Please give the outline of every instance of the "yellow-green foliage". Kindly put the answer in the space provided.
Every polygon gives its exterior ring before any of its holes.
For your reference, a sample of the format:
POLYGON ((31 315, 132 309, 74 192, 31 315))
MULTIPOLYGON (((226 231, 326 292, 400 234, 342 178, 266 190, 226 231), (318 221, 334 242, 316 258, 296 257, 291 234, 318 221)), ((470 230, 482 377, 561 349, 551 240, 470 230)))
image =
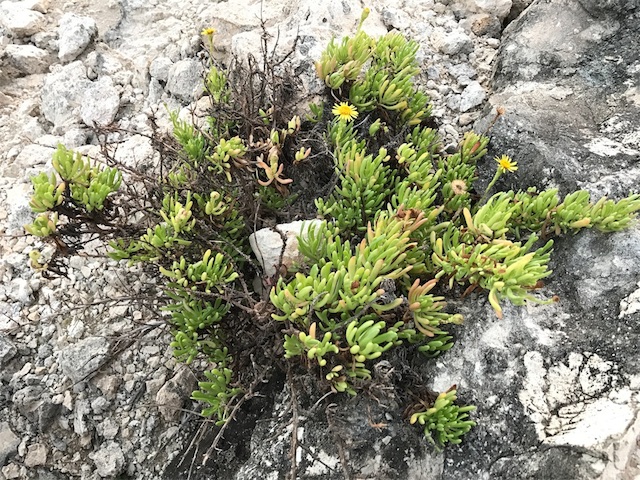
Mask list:
MULTIPOLYGON (((629 227, 640 207, 639 194, 617 201, 604 198, 593 203, 586 191, 573 192, 561 199, 556 189, 492 192, 499 178, 517 171, 517 162, 506 156, 496 158, 494 177, 484 191, 475 190, 478 162, 487 152, 488 138, 468 131, 454 154, 444 153, 436 131, 426 125, 432 107, 413 80, 420 70, 415 56, 419 45, 395 32, 374 39, 361 29, 367 9, 355 36, 331 41, 316 64, 316 71, 327 88, 325 101, 310 105, 306 123, 293 112, 278 112, 276 102, 260 104, 247 113, 249 101, 236 99, 239 78, 212 64, 205 81, 213 112, 199 128, 171 113, 175 141, 162 152, 176 152, 157 171, 158 182, 150 182, 148 173, 138 176, 148 182, 142 204, 128 210, 137 195, 116 197, 123 179, 118 168, 92 166, 88 159, 59 146, 52 160, 54 173, 41 173, 33 178, 34 194, 30 204, 38 216, 25 230, 61 248, 80 245, 86 224, 110 243, 110 258, 153 266, 164 294, 164 308, 172 328, 174 355, 187 364, 199 359, 209 364, 193 398, 206 404, 201 414, 215 417, 223 425, 244 390, 233 359, 247 350, 234 351, 240 338, 270 338, 275 345, 264 346, 314 370, 328 389, 353 395, 372 378, 371 367, 398 348, 414 349, 431 358, 453 348, 453 336, 448 326, 464 320, 444 300, 460 287, 481 292, 500 317, 505 300, 519 306, 528 301, 550 303, 535 291, 552 272, 548 269, 553 243, 548 236, 594 227, 607 233, 629 227), (270 214, 263 224, 274 224, 280 217, 300 214, 291 208, 298 193, 288 196, 296 187, 294 172, 321 160, 332 163, 336 188, 314 202, 322 222, 299 239, 300 264, 263 282, 271 287, 266 298, 249 286, 254 272, 246 240, 251 228, 270 214), (264 327, 270 316, 280 323, 283 333, 264 327)), ((474 423, 467 415, 475 407, 455 405, 457 391, 453 388, 410 405, 410 422, 422 425, 427 438, 438 445, 457 444, 474 423)), ((43 270, 56 264, 36 253, 30 256, 35 269, 43 270)), ((213 28, 202 31, 209 52, 213 52, 213 28)))

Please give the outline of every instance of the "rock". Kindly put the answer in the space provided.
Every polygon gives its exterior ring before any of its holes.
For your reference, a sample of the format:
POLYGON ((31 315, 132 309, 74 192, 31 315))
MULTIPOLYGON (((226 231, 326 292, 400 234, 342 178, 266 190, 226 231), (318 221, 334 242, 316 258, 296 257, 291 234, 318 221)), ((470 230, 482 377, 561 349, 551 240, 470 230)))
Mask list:
POLYGON ((166 89, 173 95, 184 102, 190 102, 200 97, 204 90, 203 81, 204 68, 199 61, 191 59, 185 59, 174 63, 169 69, 166 89))
POLYGON ((635 0, 578 0, 579 4, 593 16, 604 14, 606 15, 611 13, 622 14, 626 12, 632 12, 639 7, 635 0))
POLYGON ((2 467, 1 471, 4 476, 5 479, 10 480, 19 478, 21 474, 20 473, 20 467, 14 463, 10 463, 10 464, 3 467, 2 467))
POLYGON ((465 112, 469 110, 482 104, 486 97, 486 92, 484 88, 478 82, 474 81, 469 84, 462 92, 460 101, 459 110, 461 112, 465 112))
POLYGON ((39 443, 37 444, 33 444, 28 447, 27 453, 25 457, 24 463, 26 467, 31 468, 38 466, 45 465, 47 458, 47 447, 43 444, 39 443))
POLYGON ((78 399, 75 403, 74 413, 73 418, 73 427, 74 431, 78 436, 82 437, 86 436, 89 432, 89 426, 85 418, 91 413, 90 402, 86 399, 78 399))
POLYGON ((64 128, 81 121, 80 110, 84 97, 85 90, 90 87, 91 83, 86 76, 86 70, 82 63, 78 61, 59 68, 46 76, 41 90, 41 111, 45 118, 54 125, 55 129, 64 131, 64 128))
POLYGON ((104 76, 97 81, 92 83, 84 92, 80 114, 83 122, 88 126, 105 126, 111 124, 114 120, 119 109, 120 103, 120 94, 113 84, 113 82, 110 77, 104 76))
POLYGON ((28 280, 20 278, 16 278, 11 281, 7 295, 11 300, 18 302, 22 305, 26 306, 33 302, 32 294, 33 292, 29 284, 28 280))
POLYGON ((177 421, 182 415, 181 409, 187 399, 188 400, 196 386, 196 379, 188 368, 181 368, 175 375, 160 388, 156 395, 156 402, 161 415, 168 422, 177 421))
POLYGON ((433 45, 437 50, 447 55, 455 55, 461 53, 468 53, 473 47, 473 43, 467 34, 461 29, 455 29, 449 32, 448 32, 441 28, 434 29, 430 39, 433 45))
POLYGON ((264 228, 250 235, 249 239, 251 247, 258 260, 264 269, 264 276, 269 277, 276 274, 281 263, 288 268, 301 259, 298 249, 297 235, 305 235, 311 226, 319 224, 321 220, 304 220, 276 226, 275 229, 264 228), (283 252, 283 236, 286 244, 283 252))
POLYGON ((7 338, 5 334, 0 333, 0 367, 5 365, 17 354, 17 350, 14 344, 7 338))
POLYGON ((502 25, 500 21, 496 16, 484 13, 486 14, 475 14, 464 20, 463 24, 473 32, 477 36, 486 36, 498 38, 502 30, 502 25))
POLYGON ((122 449, 118 443, 111 441, 102 445, 100 449, 90 454, 89 458, 93 460, 95 464, 97 473, 102 477, 114 477, 123 472, 125 465, 125 458, 122 449))
POLYGON ((72 13, 66 13, 61 17, 58 31, 59 39, 58 43, 59 47, 58 54, 58 58, 63 62, 69 62, 74 60, 82 53, 97 34, 97 27, 96 23, 92 18, 78 16, 72 13))
POLYGON ((17 451, 18 445, 20 444, 20 440, 13 432, 7 422, 2 422, 0 425, 0 465, 5 465, 7 460, 11 458, 17 451))
POLYGON ((92 409, 94 413, 98 415, 102 413, 107 409, 109 405, 109 401, 104 397, 98 397, 91 402, 91 409, 92 409))
POLYGON ((44 14, 29 9, 25 3, 21 2, 3 1, 0 5, 0 23, 15 35, 19 37, 27 37, 40 31, 44 25, 44 14))
POLYGON ((463 0, 463 4, 472 12, 481 13, 485 13, 496 17, 501 21, 505 19, 510 13, 512 6, 512 0, 463 0))
POLYGON ((163 56, 159 56, 154 59, 151 63, 149 71, 151 77, 163 82, 167 82, 169 77, 169 72, 173 63, 168 57, 163 56))
POLYGON ((120 144, 118 149, 115 153, 115 159, 127 166, 133 168, 140 168, 152 162, 156 156, 156 154, 149 138, 141 135, 133 135, 120 144))
POLYGON ((89 337, 65 348, 60 353, 59 359, 61 368, 64 374, 74 382, 78 382, 83 380, 96 371, 101 365, 109 350, 109 342, 103 337, 89 337))
POLYGON ((18 390, 12 395, 12 401, 16 406, 22 415, 34 423, 38 421, 38 410, 43 402, 42 398, 43 388, 37 384, 32 386, 28 386, 18 390))
POLYGON ((5 50, 5 54, 9 63, 24 74, 32 74, 43 73, 48 69, 49 63, 49 56, 48 52, 32 45, 8 45, 5 50))
POLYGON ((532 4, 533 0, 512 0, 513 4, 510 12, 506 20, 507 23, 510 23, 518 17, 528 6, 532 4))
POLYGON ((59 416, 61 412, 62 407, 62 403, 54 403, 50 401, 45 399, 41 404, 38 409, 38 426, 40 432, 47 432, 54 422, 59 416))
POLYGON ((527 179, 528 184, 547 185, 553 180, 563 193, 583 187, 595 195, 625 196, 637 185, 640 172, 637 161, 640 150, 640 119, 637 114, 640 98, 634 103, 635 87, 629 85, 635 74, 625 66, 638 61, 633 51, 622 47, 634 36, 640 35, 640 29, 623 14, 616 18, 604 14, 597 21, 575 2, 553 3, 532 4, 518 20, 508 26, 498 55, 492 87, 496 94, 489 100, 491 104, 504 107, 507 113, 492 132, 501 131, 494 143, 496 149, 508 149, 521 166, 517 173, 527 179), (557 28, 552 16, 567 28, 557 28))

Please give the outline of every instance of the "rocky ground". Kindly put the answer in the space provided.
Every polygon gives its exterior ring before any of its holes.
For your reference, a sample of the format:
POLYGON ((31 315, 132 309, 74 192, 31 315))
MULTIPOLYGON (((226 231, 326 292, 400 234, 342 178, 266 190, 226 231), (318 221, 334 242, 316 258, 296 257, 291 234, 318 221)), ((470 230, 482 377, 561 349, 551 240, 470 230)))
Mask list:
MULTIPOLYGON (((529 6, 531 0, 421 0, 354 2, 269 1, 111 0, 106 2, 25 0, 0 2, 0 381, 0 479, 186 478, 191 462, 188 446, 200 420, 189 412, 199 410, 188 398, 196 383, 192 371, 172 360, 167 329, 153 312, 128 301, 133 294, 145 294, 150 278, 88 254, 72 260, 67 278, 47 280, 28 267, 28 254, 35 244, 21 229, 31 218, 29 177, 46 167, 58 142, 93 156, 101 154, 96 128, 114 124, 122 130, 109 136, 122 162, 138 165, 154 156, 146 136, 152 114, 167 129, 167 107, 186 115, 202 94, 203 57, 200 30, 211 26, 217 29, 216 44, 219 59, 260 53, 261 20, 279 53, 295 47, 290 64, 308 95, 320 88, 312 66, 331 36, 352 33, 365 5, 373 9, 364 29, 377 35, 395 28, 421 43, 422 81, 430 95, 445 144, 456 145, 463 130, 493 115, 495 105, 507 105, 505 122, 496 126, 496 145, 521 162, 519 183, 529 185, 592 188, 593 193, 621 195, 638 184, 638 55, 630 49, 604 47, 596 59, 593 46, 629 44, 638 12, 632 1, 597 2, 566 0, 537 0, 503 33, 503 29, 529 6), (573 27, 552 36, 543 20, 564 14, 573 27), (569 112, 564 104, 581 104, 569 112), (554 141, 568 137, 569 146, 554 141)), ((387 436, 370 427, 361 437, 379 436, 376 452, 353 448, 354 478, 599 478, 634 478, 640 459, 633 454, 638 428, 639 357, 630 350, 638 341, 640 242, 638 229, 610 240, 592 233, 578 237, 577 247, 561 242, 557 269, 567 280, 549 286, 572 301, 569 306, 506 310, 512 320, 498 324, 482 300, 469 305, 467 318, 482 317, 488 321, 463 327, 460 334, 465 353, 430 366, 435 389, 460 381, 487 420, 461 448, 442 454, 391 427, 387 436), (582 329, 572 328, 577 317, 589 319, 582 329), (593 332, 598 341, 579 343, 593 332)), ((265 413, 258 423, 244 427, 243 449, 220 455, 239 464, 226 470, 200 469, 201 478, 284 478, 285 467, 273 465, 288 449, 286 405, 292 394, 273 378, 273 398, 259 406, 265 413)), ((300 451, 301 478, 341 478, 340 459, 309 425, 298 441, 311 445, 300 451)), ((345 425, 364 407, 350 403, 342 418, 345 425)))

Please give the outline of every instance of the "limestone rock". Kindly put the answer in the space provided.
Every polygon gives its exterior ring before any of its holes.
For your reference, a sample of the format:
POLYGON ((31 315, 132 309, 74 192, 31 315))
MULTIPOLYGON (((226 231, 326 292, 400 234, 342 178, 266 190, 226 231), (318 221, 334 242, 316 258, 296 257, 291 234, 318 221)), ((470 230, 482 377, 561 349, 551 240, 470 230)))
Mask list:
POLYGON ((282 265, 288 268, 295 262, 301 260, 298 248, 297 236, 305 234, 311 226, 319 224, 321 220, 304 220, 278 225, 274 229, 264 228, 250 235, 249 239, 251 247, 258 260, 264 269, 264 276, 269 277, 275 275, 282 259, 282 265), (283 246, 283 237, 286 243, 283 246))
POLYGON ((74 60, 82 53, 97 34, 97 26, 95 20, 89 17, 78 16, 72 13, 67 13, 62 16, 58 30, 59 38, 59 45, 58 58, 63 62, 69 62, 74 60))
POLYGON ((5 52, 8 62, 21 72, 27 74, 32 74, 43 73, 48 69, 49 63, 49 56, 48 52, 32 45, 7 45, 5 52))
POLYGON ((167 57, 163 56, 159 56, 154 59, 151 63, 149 71, 151 76, 156 79, 163 82, 167 82, 169 76, 169 72, 171 67, 174 63, 167 57))
POLYGON ((103 337, 89 337, 67 347, 60 352, 60 366, 65 375, 75 382, 81 381, 94 372, 101 366, 102 362, 109 350, 109 342, 103 337))
POLYGON ((16 278, 12 279, 7 292, 7 296, 12 300, 17 302, 24 306, 28 305, 33 302, 32 294, 33 292, 27 280, 22 278, 16 278))
POLYGON ((204 69, 202 65, 199 61, 191 59, 185 59, 177 62, 169 68, 166 88, 172 95, 185 102, 190 102, 199 97, 204 92, 203 81, 203 77, 204 69))
POLYGON ((15 435, 7 422, 2 422, 0 425, 0 465, 5 465, 6 461, 17 452, 17 448, 20 443, 20 439, 15 435))
POLYGON ((10 361, 16 354, 17 350, 14 344, 2 333, 0 333, 0 366, 4 365, 10 361))
POLYGON ((103 478, 110 477, 114 477, 120 474, 124 470, 125 464, 125 458, 121 446, 115 442, 111 441, 102 445, 100 449, 89 455, 89 458, 93 460, 95 464, 97 473, 103 478))
POLYGON ((59 68, 46 76, 41 91, 41 111, 45 118, 54 125, 55 129, 62 129, 80 121, 80 111, 85 91, 91 84, 86 75, 86 70, 82 63, 78 61, 59 68))
POLYGON ((463 91, 461 95, 459 110, 461 112, 465 112, 469 110, 482 104, 486 97, 486 92, 484 88, 476 81, 469 84, 463 91))
POLYGON ((47 458, 47 449, 46 445, 39 443, 35 444, 29 445, 25 458, 24 463, 26 467, 31 468, 38 466, 45 465, 47 458))
POLYGON ((0 5, 0 23, 15 35, 19 37, 26 37, 34 34, 40 31, 44 25, 44 17, 42 13, 29 9, 27 5, 23 2, 3 1, 0 5))
POLYGON ((189 368, 181 368, 177 373, 160 388, 156 395, 156 400, 161 416, 168 422, 176 421, 183 415, 180 410, 191 395, 196 386, 196 380, 189 368))
POLYGON ((84 92, 80 112, 82 120, 87 126, 105 126, 110 124, 114 121, 120 106, 120 95, 118 91, 115 87, 111 78, 107 76, 103 76, 86 88, 84 92))
POLYGON ((439 28, 434 30, 431 36, 431 41, 435 48, 446 55, 455 55, 461 53, 468 53, 473 47, 472 41, 466 33, 461 29, 455 29, 449 32, 448 32, 441 28, 439 28))
POLYGON ((478 13, 485 13, 496 17, 501 21, 505 19, 510 13, 512 6, 512 0, 464 0, 464 3, 470 11, 478 13))

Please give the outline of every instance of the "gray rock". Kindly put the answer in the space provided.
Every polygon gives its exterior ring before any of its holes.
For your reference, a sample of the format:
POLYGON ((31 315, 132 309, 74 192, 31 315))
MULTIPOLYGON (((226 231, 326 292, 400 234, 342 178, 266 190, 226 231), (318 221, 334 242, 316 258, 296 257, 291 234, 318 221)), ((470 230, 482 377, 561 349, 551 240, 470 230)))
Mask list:
POLYGON ((38 32, 43 28, 45 21, 42 13, 31 10, 22 2, 3 1, 0 5, 0 23, 15 35, 19 37, 26 37, 34 34, 38 32))
POLYGON ((459 112, 465 112, 469 110, 482 104, 482 103, 486 98, 486 92, 484 88, 478 82, 474 81, 469 84, 463 91, 461 95, 459 107, 459 112))
POLYGON ((47 448, 45 444, 40 443, 29 445, 24 461, 25 467, 32 468, 38 466, 45 465, 47 458, 47 448))
POLYGON ((149 70, 151 77, 159 81, 167 82, 169 76, 169 72, 171 67, 174 63, 168 57, 162 56, 157 57, 151 62, 149 70))
POLYGON ((202 65, 199 61, 191 59, 185 59, 177 62, 170 67, 168 74, 167 86, 166 87, 169 92, 176 97, 185 102, 190 102, 200 97, 204 90, 203 81, 203 76, 204 70, 202 65))
POLYGON ((14 344, 2 333, 0 333, 0 367, 7 364, 16 354, 17 350, 14 344))
POLYGON ((64 374, 74 382, 78 382, 83 380, 96 371, 102 364, 109 350, 109 342, 103 337, 89 337, 65 348, 60 353, 60 366, 64 374))
POLYGON ((65 130, 63 129, 81 121, 80 110, 85 90, 89 88, 91 83, 86 76, 86 70, 82 63, 78 61, 60 68, 46 76, 41 90, 41 112, 49 122, 53 123, 56 130, 65 130))
POLYGON ((507 23, 510 23, 518 17, 527 7, 533 3, 533 0, 513 0, 513 4, 510 12, 506 20, 507 23))
POLYGON ((106 398, 101 396, 91 401, 91 408, 95 414, 100 414, 104 412, 108 407, 109 406, 109 402, 106 398))
POLYGON ((48 52, 32 45, 8 45, 5 50, 5 54, 9 63, 20 71, 26 74, 32 74, 43 73, 48 69, 49 63, 49 56, 48 52))
POLYGON ((12 400, 20 412, 20 413, 33 422, 37 422, 38 418, 38 410, 43 402, 42 396, 43 388, 39 386, 28 386, 16 391, 13 395, 12 400))
POLYGON ((502 24, 496 16, 484 13, 479 14, 475 14, 466 19, 461 23, 471 30, 476 36, 486 36, 498 38, 502 30, 502 24))
POLYGON ((512 0, 463 0, 463 2, 470 11, 478 13, 485 13, 497 17, 500 21, 506 18, 510 13, 512 6, 512 0))
POLYGON ((62 408, 62 404, 58 403, 54 403, 50 401, 45 399, 41 404, 38 409, 38 423, 39 431, 43 433, 48 431, 53 424, 55 420, 59 417, 62 408))
POLYGON ((175 375, 160 388, 156 395, 156 402, 162 416, 167 422, 176 421, 182 416, 181 408, 183 407, 184 403, 190 396, 196 385, 196 380, 189 368, 181 368, 175 375))
POLYGON ((84 91, 83 99, 81 109, 81 117, 83 122, 88 126, 105 126, 110 124, 114 121, 120 105, 120 94, 113 84, 111 78, 105 76, 94 82, 84 91))
POLYGON ((591 14, 594 15, 599 15, 603 14, 607 15, 611 13, 619 14, 623 14, 626 12, 632 12, 639 7, 636 0, 578 0, 581 6, 591 14))
POLYGON ((97 34, 97 27, 96 23, 92 18, 78 16, 72 13, 66 13, 61 17, 58 32, 59 38, 58 43, 59 47, 58 56, 61 61, 66 63, 74 60, 82 53, 97 34))
POLYGON ((434 30, 430 38, 433 45, 437 50, 447 55, 455 55, 459 53, 468 53, 473 47, 473 43, 467 34, 463 30, 458 28, 448 32, 441 28, 439 28, 434 30))
POLYGON ((95 464, 97 473, 102 477, 114 477, 122 473, 125 467, 125 458, 122 449, 118 443, 112 441, 102 445, 100 449, 89 455, 89 458, 93 460, 95 464))
POLYGON ((89 426, 86 421, 85 417, 91 413, 90 402, 86 399, 78 399, 75 404, 74 414, 73 419, 73 424, 74 432, 78 435, 82 437, 89 433, 89 426))
POLYGON ((11 458, 17 451, 17 448, 20 443, 20 439, 14 434, 7 422, 2 422, 0 425, 0 465, 5 465, 7 460, 11 458))

